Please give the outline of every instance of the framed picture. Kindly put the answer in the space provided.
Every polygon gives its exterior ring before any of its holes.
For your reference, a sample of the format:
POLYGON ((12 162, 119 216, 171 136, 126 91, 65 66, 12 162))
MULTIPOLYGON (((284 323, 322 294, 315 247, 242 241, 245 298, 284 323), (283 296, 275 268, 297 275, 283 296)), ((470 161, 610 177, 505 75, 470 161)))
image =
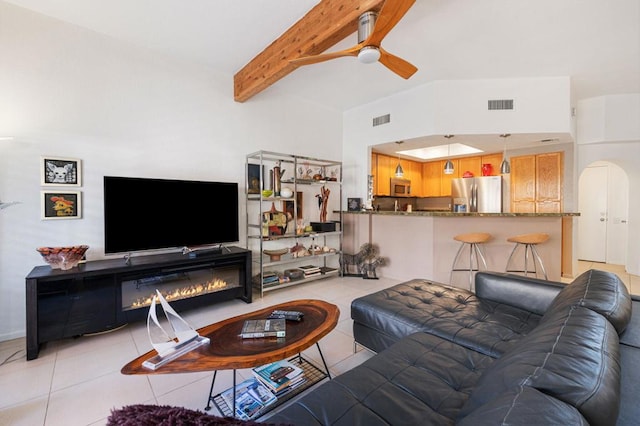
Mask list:
POLYGON ((41 191, 41 212, 43 220, 56 219, 76 219, 81 218, 81 192, 77 191, 45 191, 41 191))
POLYGON ((357 211, 361 210, 362 205, 361 198, 348 198, 347 207, 348 211, 357 211))
POLYGON ((261 192, 262 186, 262 174, 260 169, 260 165, 256 164, 247 164, 248 169, 247 170, 247 181, 248 185, 247 189, 247 193, 252 194, 257 194, 261 192))
MULTIPOLYGON (((297 214, 296 219, 303 219, 303 192, 296 192, 297 214)), ((283 212, 287 213, 290 217, 294 218, 294 202, 291 200, 284 200, 282 206, 283 212)))
POLYGON ((81 186, 81 159, 49 157, 41 157, 41 163, 40 167, 41 171, 41 186, 81 186))

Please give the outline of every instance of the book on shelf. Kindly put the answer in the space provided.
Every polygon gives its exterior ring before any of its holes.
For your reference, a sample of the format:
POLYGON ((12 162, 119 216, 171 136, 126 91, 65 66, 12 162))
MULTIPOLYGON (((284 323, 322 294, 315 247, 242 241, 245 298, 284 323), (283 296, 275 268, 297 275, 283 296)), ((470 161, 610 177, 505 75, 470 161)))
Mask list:
POLYGON ((251 373, 277 395, 285 393, 288 388, 293 388, 302 382, 307 381, 302 368, 286 360, 283 360, 253 368, 251 373))
POLYGON ((286 319, 256 319, 254 320, 245 320, 240 336, 244 339, 251 338, 278 337, 285 337, 286 333, 286 319))
POLYGON ((303 265, 305 266, 301 266, 298 268, 304 271, 305 278, 306 277, 308 277, 317 275, 321 274, 321 270, 320 267, 312 265, 303 265))
POLYGON ((323 266, 320 269, 321 274, 329 274, 335 272, 339 271, 337 270, 339 269, 335 268, 323 266))
MULTIPOLYGON (((277 401, 277 397, 270 391, 268 387, 254 377, 252 377, 237 385, 235 389, 235 406, 236 410, 235 417, 245 420, 249 420, 255 418, 268 406, 277 401)), ((233 397, 234 391, 232 387, 219 394, 232 412, 234 402, 233 397)))

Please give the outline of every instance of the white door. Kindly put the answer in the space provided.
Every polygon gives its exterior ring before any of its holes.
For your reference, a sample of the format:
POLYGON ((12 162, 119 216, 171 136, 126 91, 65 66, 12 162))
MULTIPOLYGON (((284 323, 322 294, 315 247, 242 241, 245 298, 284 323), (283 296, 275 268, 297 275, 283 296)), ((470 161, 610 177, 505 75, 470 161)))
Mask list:
POLYGON ((579 178, 579 208, 580 216, 578 220, 579 237, 578 252, 578 259, 597 262, 606 262, 607 233, 608 217, 608 166, 592 166, 585 169, 579 178))

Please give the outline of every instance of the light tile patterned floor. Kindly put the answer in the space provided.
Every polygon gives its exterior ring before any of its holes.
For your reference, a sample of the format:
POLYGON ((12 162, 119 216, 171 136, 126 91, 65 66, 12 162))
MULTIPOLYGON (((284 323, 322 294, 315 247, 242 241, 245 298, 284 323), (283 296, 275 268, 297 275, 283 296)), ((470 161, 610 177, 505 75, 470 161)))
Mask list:
MULTIPOLYGON (((138 322, 113 332, 49 343, 41 351, 38 359, 27 362, 24 353, 25 342, 23 338, 0 343, 0 425, 44 425, 49 426, 104 425, 111 409, 130 404, 145 403, 177 405, 200 410, 205 407, 212 373, 195 373, 160 376, 122 376, 119 369, 130 360, 150 349, 144 322, 138 322)), ((341 311, 340 320, 336 329, 321 341, 321 346, 332 375, 337 375, 352 368, 372 356, 369 351, 361 350, 354 355, 349 303, 355 298, 394 285, 399 281, 382 278, 378 280, 365 280, 354 277, 329 279, 267 293, 263 299, 258 298, 251 304, 236 300, 185 313, 185 318, 196 328, 230 317, 292 299, 313 298, 326 300, 338 305, 341 311)), ((579 262, 579 272, 592 268, 612 271, 618 274, 634 294, 640 294, 640 277, 627 274, 622 266, 579 262)), ((231 372, 223 372, 218 375, 215 393, 231 386, 231 372)), ((304 354, 320 366, 321 362, 316 349, 312 347, 304 354)), ((249 377, 250 371, 244 370, 238 372, 241 378, 249 377)))

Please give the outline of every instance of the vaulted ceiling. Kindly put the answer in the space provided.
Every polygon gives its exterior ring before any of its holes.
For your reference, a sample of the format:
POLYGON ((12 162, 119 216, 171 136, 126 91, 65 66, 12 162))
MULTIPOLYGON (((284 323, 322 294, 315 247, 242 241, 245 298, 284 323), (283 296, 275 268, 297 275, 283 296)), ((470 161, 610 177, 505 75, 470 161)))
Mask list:
MULTIPOLYGON (((408 80, 398 77, 379 63, 362 64, 352 58, 340 58, 291 70, 248 100, 289 95, 301 97, 342 111, 434 80, 519 77, 572 76, 574 98, 578 99, 609 94, 640 92, 640 2, 636 0, 418 0, 384 40, 384 48, 416 65, 419 71, 408 80)), ((11 3, 132 44, 208 65, 213 72, 228 76, 231 87, 234 75, 320 3, 330 3, 335 0, 197 0, 4 0, 11 3)), ((355 27, 328 51, 345 49, 357 44, 355 27)), ((360 0, 360 4, 379 4, 380 0, 360 0)))

